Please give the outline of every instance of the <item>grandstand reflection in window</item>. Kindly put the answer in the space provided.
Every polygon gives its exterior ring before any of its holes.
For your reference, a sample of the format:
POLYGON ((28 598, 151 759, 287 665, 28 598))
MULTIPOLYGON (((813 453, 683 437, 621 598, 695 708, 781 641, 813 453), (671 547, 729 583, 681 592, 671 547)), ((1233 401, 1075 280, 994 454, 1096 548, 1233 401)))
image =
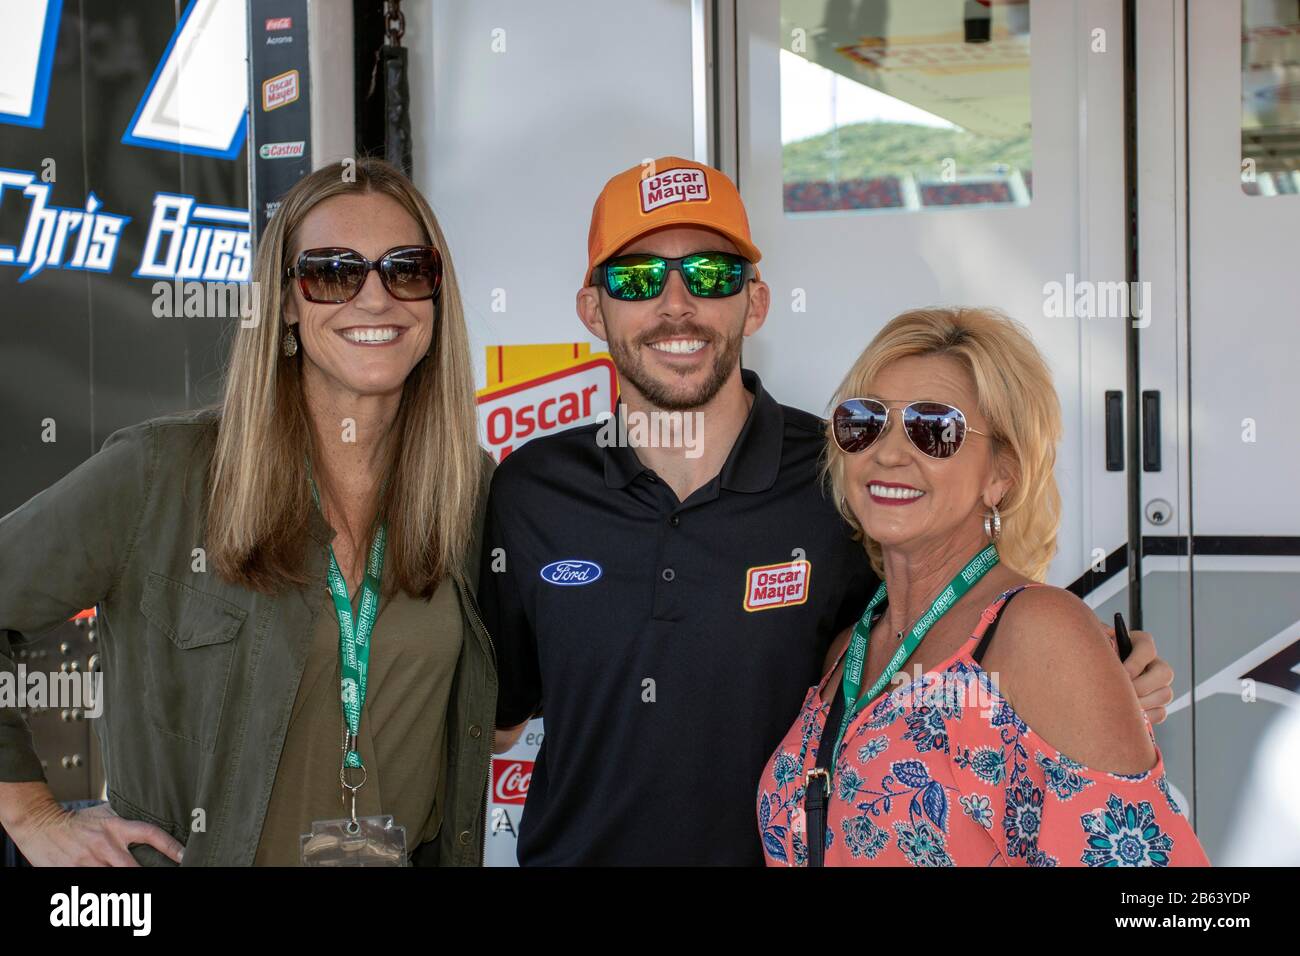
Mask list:
POLYGON ((848 4, 829 0, 781 0, 781 74, 784 212, 791 214, 855 211, 916 211, 956 207, 1029 205, 1032 193, 1028 0, 1016 0, 990 5, 951 0, 860 0, 848 4))
POLYGON ((1253 196, 1295 195, 1300 192, 1300 3, 1242 0, 1241 177, 1243 192, 1253 196))

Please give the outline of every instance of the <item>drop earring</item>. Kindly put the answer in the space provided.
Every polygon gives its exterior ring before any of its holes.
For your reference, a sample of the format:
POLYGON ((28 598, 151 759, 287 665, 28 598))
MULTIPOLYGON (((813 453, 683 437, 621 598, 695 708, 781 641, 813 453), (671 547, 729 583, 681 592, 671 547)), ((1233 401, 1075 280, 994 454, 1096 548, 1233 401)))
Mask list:
POLYGON ((289 326, 283 338, 282 343, 283 353, 285 357, 292 357, 298 350, 298 342, 292 326, 289 326))

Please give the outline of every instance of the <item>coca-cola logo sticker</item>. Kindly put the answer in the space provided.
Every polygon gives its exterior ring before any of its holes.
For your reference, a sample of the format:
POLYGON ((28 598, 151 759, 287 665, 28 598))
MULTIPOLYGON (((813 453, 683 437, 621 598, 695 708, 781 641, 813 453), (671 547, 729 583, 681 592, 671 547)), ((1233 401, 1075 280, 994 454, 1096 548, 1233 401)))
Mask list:
POLYGON ((596 562, 574 559, 567 559, 550 563, 541 569, 540 575, 545 582, 558 586, 580 586, 593 583, 601 577, 602 569, 596 562))
POLYGON ((493 801, 499 804, 524 804, 534 765, 533 761, 493 759, 493 801))

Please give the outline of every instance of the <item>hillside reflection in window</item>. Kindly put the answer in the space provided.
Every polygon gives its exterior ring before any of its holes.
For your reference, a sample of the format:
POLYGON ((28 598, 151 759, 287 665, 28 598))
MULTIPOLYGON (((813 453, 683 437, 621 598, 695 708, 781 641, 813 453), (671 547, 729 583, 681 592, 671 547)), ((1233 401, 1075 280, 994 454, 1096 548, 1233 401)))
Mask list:
POLYGON ((1028 0, 781 0, 781 87, 784 211, 792 214, 840 211, 910 211, 976 206, 1025 206, 1032 200, 1028 0))

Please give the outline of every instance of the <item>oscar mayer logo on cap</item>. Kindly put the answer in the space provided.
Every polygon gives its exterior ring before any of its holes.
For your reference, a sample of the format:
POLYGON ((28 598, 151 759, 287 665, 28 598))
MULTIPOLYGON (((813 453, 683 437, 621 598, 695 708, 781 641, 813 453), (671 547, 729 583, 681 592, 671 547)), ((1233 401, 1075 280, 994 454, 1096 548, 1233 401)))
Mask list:
POLYGON ((640 190, 642 213, 648 213, 662 206, 683 201, 703 201, 709 198, 707 180, 704 170, 696 168, 673 168, 640 180, 640 190))
POLYGON ((802 604, 807 601, 811 570, 810 561, 802 560, 749 568, 747 573, 746 592, 743 607, 748 612, 802 604))

